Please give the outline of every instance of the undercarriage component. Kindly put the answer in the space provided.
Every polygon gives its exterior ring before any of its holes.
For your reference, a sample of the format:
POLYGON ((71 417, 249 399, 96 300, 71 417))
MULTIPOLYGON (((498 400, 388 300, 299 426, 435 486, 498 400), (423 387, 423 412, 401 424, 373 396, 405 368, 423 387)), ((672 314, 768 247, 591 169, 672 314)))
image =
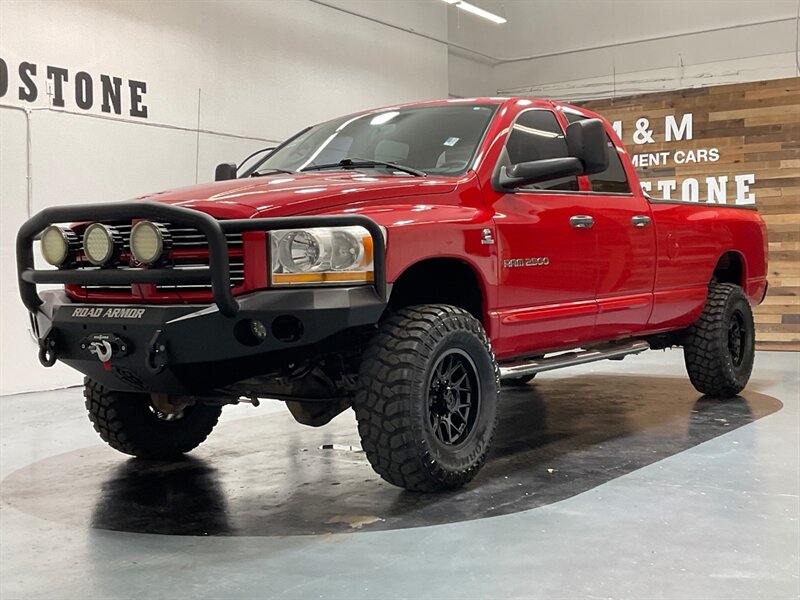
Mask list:
POLYGON ((322 426, 351 406, 356 382, 354 361, 358 360, 358 352, 353 352, 347 355, 336 354, 325 356, 318 360, 292 364, 281 372, 242 381, 218 391, 225 397, 236 398, 235 403, 248 397, 256 406, 259 398, 284 401, 293 417, 301 424, 316 427, 322 426))
POLYGON ((183 413, 186 407, 196 404, 196 399, 191 396, 181 396, 177 397, 161 393, 154 393, 150 395, 153 407, 160 413, 167 415, 175 415, 183 413))
POLYGON ((339 414, 349 408, 351 404, 350 398, 341 398, 343 399, 334 400, 327 402, 321 402, 290 400, 286 400, 286 405, 292 415, 296 421, 304 425, 315 427, 319 427, 326 424, 339 414))

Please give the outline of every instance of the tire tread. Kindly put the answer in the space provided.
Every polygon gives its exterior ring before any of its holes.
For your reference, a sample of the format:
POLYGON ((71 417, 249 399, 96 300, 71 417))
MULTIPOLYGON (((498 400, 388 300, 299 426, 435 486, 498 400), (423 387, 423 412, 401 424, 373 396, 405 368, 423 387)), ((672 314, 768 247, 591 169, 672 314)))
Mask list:
POLYGON ((169 444, 159 444, 157 439, 146 431, 132 427, 131 423, 126 423, 124 416, 126 407, 122 407, 120 403, 130 403, 139 400, 138 394, 111 391, 99 383, 87 377, 84 383, 85 406, 94 429, 109 446, 122 453, 141 458, 173 458, 189 452, 204 442, 216 425, 221 411, 221 407, 203 406, 203 419, 196 422, 198 426, 193 428, 190 435, 176 435, 170 439, 169 444))
MULTIPOLYGON (((744 387, 749 377, 752 366, 752 360, 748 359, 750 365, 743 377, 734 377, 731 371, 731 367, 727 362, 727 340, 728 324, 724 317, 729 305, 743 298, 747 302, 746 296, 740 286, 729 283, 712 283, 709 288, 706 304, 700 318, 688 329, 684 349, 685 364, 692 384, 699 392, 716 397, 728 397, 738 394, 744 387)), ((748 310, 746 314, 747 321, 744 325, 753 331, 753 322, 752 313, 748 310)))
POLYGON ((412 392, 415 372, 418 379, 425 370, 427 357, 434 347, 432 340, 454 331, 467 331, 477 336, 491 357, 495 372, 496 385, 499 389, 499 371, 490 343, 482 326, 472 315, 462 309, 448 305, 422 305, 400 309, 385 321, 366 349, 359 374, 359 388, 354 405, 363 448, 375 471, 386 481, 409 490, 431 492, 458 488, 471 480, 482 466, 493 440, 497 419, 497 410, 491 428, 491 435, 481 455, 475 458, 468 467, 456 472, 446 470, 432 460, 429 450, 420 447, 406 406, 407 398, 412 392))

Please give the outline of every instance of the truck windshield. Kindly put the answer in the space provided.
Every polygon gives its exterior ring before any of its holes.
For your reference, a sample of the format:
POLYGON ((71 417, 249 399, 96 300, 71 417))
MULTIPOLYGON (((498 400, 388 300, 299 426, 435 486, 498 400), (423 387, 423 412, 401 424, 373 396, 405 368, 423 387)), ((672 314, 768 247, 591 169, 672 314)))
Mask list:
POLYGON ((398 175, 413 176, 415 171, 433 175, 460 175, 467 171, 498 105, 488 104, 460 104, 387 109, 338 119, 314 126, 302 132, 267 157, 246 175, 257 175, 283 171, 297 172, 306 170, 367 168, 390 172, 398 175), (406 169, 393 169, 392 163, 406 169))

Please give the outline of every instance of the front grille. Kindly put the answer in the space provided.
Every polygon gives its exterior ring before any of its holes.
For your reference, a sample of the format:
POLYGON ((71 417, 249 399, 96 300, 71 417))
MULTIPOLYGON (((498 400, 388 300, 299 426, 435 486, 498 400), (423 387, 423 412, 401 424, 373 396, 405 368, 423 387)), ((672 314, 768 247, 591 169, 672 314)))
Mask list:
POLYGON ((109 225, 112 225, 117 232, 121 235, 123 242, 123 247, 126 252, 129 248, 129 243, 132 227, 132 223, 109 223, 109 225))
MULTIPOLYGON (((243 257, 239 256, 233 256, 229 258, 230 270, 231 287, 235 287, 244 283, 244 264, 243 257)), ((205 290, 210 291, 212 286, 210 284, 180 285, 157 285, 156 290, 162 292, 166 292, 186 290, 201 291, 205 290)), ((175 258, 172 262, 175 269, 187 269, 207 267, 208 261, 195 258, 175 258)))
MULTIPOLYGON (((171 236, 173 249, 183 249, 200 248, 205 250, 207 247, 207 242, 205 236, 199 230, 192 228, 179 227, 167 224, 167 228, 171 236)), ((242 234, 238 233, 230 233, 226 235, 228 248, 242 248, 242 234)), ((128 231, 128 240, 130 236, 130 231, 128 231)))
MULTIPOLYGON (((205 267, 209 264, 207 251, 208 245, 205 235, 197 229, 175 225, 168 223, 162 223, 170 233, 171 249, 164 266, 179 269, 187 269, 205 267)), ((235 252, 230 257, 231 288, 244 285, 244 259, 242 255, 243 243, 242 233, 227 233, 226 238, 229 249, 235 252)), ((128 222, 105 222, 120 234, 122 241, 121 265, 115 268, 122 269, 134 267, 130 250, 130 235, 134 223, 128 222)), ((80 289, 88 293, 123 295, 132 295, 133 291, 130 285, 107 285, 103 286, 81 286, 80 289)), ((154 287, 157 293, 180 293, 181 291, 210 292, 213 286, 209 283, 193 285, 159 285, 154 287)), ((76 233, 82 235, 82 228, 76 228, 76 233)), ((80 261, 88 267, 88 263, 80 261)))
MULTIPOLYGON (((171 237, 171 245, 172 249, 170 262, 175 269, 189 269, 209 266, 207 255, 199 257, 192 251, 192 256, 182 256, 183 251, 189 252, 193 250, 207 252, 208 245, 205 235, 197 229, 165 224, 171 237)), ((244 261, 242 256, 230 256, 231 287, 235 287, 244 283, 244 261)), ((207 284, 185 285, 172 285, 156 286, 156 290, 160 292, 178 292, 182 290, 201 291, 211 291, 211 283, 207 284)), ((243 242, 242 233, 228 233, 226 237, 229 249, 242 248, 243 242)))

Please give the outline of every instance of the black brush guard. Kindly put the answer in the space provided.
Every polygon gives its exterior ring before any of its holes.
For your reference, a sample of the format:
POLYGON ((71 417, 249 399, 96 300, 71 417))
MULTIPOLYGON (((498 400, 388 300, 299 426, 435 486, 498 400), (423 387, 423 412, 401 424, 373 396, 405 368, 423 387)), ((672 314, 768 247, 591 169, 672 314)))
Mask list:
POLYGON ((239 312, 239 304, 231 292, 231 286, 228 247, 225 234, 298 228, 356 226, 364 227, 372 237, 373 249, 374 288, 380 300, 386 303, 387 297, 385 262, 385 242, 381 228, 370 218, 359 215, 335 216, 316 216, 218 220, 209 215, 195 210, 147 201, 46 208, 30 218, 19 230, 16 243, 17 265, 21 298, 27 309, 35 314, 43 301, 36 288, 37 284, 110 285, 145 284, 174 285, 211 284, 213 299, 221 314, 232 318, 239 312), (46 227, 53 224, 86 221, 98 222, 128 219, 147 219, 196 228, 208 239, 209 266, 185 271, 169 268, 116 269, 106 268, 91 270, 72 269, 34 270, 33 242, 46 227))

